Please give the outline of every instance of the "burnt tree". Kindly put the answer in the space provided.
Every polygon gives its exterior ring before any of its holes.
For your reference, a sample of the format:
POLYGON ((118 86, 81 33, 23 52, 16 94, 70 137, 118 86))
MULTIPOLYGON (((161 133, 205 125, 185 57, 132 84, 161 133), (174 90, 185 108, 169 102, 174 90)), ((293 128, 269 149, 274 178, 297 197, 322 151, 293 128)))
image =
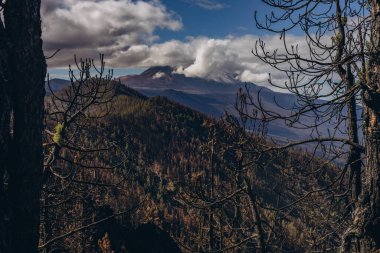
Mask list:
POLYGON ((0 22, 0 151, 0 238, 0 252, 36 252, 38 245, 40 210, 39 212, 41 184, 43 165, 42 138, 44 107, 44 81, 46 73, 46 64, 42 48, 40 10, 40 0, 24 0, 22 1, 0 1, 2 16, 0 22))
POLYGON ((269 121, 284 120, 286 124, 293 127, 314 129, 310 140, 286 144, 284 148, 292 147, 296 145, 314 142, 326 152, 328 157, 340 155, 330 152, 341 142, 343 150, 347 150, 346 154, 341 153, 340 157, 346 158, 346 164, 342 168, 340 178, 348 178, 347 189, 346 197, 348 218, 343 220, 347 223, 341 237, 341 252, 374 252, 380 249, 380 172, 380 156, 379 152, 380 136, 380 59, 380 2, 375 0, 363 1, 353 1, 331 0, 327 1, 311 0, 303 1, 263 0, 263 2, 273 8, 273 12, 262 19, 256 14, 257 28, 279 34, 283 45, 274 50, 261 40, 256 43, 252 53, 274 68, 284 73, 288 80, 285 84, 269 78, 271 84, 297 95, 298 99, 286 116, 266 109, 259 99, 250 99, 249 104, 261 112, 259 116, 269 121), (292 32, 295 30, 304 34, 302 41, 298 43, 292 42, 292 32), (333 123, 336 127, 327 132, 319 131, 325 122, 333 123), (304 119, 308 117, 316 119, 308 124, 304 119), (357 113, 360 107, 362 108, 362 118, 357 113))

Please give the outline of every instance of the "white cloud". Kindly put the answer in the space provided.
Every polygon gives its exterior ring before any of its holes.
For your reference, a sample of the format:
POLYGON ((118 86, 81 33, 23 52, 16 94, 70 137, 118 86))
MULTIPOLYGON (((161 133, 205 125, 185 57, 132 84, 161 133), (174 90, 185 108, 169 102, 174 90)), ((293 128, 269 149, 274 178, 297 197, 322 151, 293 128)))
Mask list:
POLYGON ((61 49, 65 55, 81 54, 86 57, 89 56, 94 57, 100 52, 107 54, 111 54, 116 50, 125 50, 132 45, 141 44, 153 44, 158 38, 155 32, 158 29, 166 29, 177 31, 181 29, 183 25, 180 17, 174 13, 170 11, 158 0, 144 1, 120 0, 42 0, 42 10, 44 47, 47 54, 57 49, 61 49))
MULTIPOLYGON (((219 80, 225 74, 232 74, 239 80, 245 82, 252 82, 263 85, 267 85, 267 81, 270 73, 273 80, 278 83, 282 83, 287 79, 284 73, 278 71, 263 63, 251 53, 251 51, 259 37, 251 35, 237 37, 229 36, 223 38, 217 39, 206 37, 191 37, 184 41, 173 40, 161 43, 149 45, 136 45, 132 46, 127 50, 118 51, 113 54, 109 62, 110 65, 120 67, 144 67, 168 65, 177 67, 177 72, 190 77, 198 77, 219 80)), ((279 39, 278 35, 263 37, 269 50, 282 47, 282 43, 279 39)), ((303 44, 303 37, 289 36, 288 38, 289 44, 299 44, 300 51, 307 53, 308 49, 303 44)))
POLYGON ((250 70, 244 70, 238 75, 238 79, 244 82, 249 82, 262 83, 267 81, 269 77, 268 73, 262 73, 260 74, 256 73, 256 74, 254 73, 250 70))
POLYGON ((208 0, 184 0, 187 2, 198 6, 205 9, 211 10, 215 10, 222 9, 226 7, 225 5, 216 1, 208 0))
POLYGON ((158 79, 166 76, 167 75, 163 72, 157 72, 152 78, 154 79, 158 79))
MULTIPOLYGON (((259 37, 252 35, 247 35, 238 37, 228 36, 221 38, 197 37, 189 37, 184 41, 172 40, 156 44, 156 29, 167 29, 176 31, 182 28, 181 18, 166 8, 159 0, 143 1, 121 0, 42 0, 43 33, 45 52, 47 56, 59 48, 63 51, 48 61, 49 68, 64 67, 73 62, 73 56, 96 58, 99 53, 104 53, 107 66, 115 68, 136 67, 146 68, 151 66, 168 65, 177 67, 177 71, 191 77, 199 77, 218 80, 226 74, 241 81, 267 85, 268 73, 276 83, 283 83, 286 79, 285 75, 263 63, 253 55, 251 51, 259 37)), ((269 51, 278 48, 282 48, 283 44, 278 35, 263 36, 269 51)), ((305 45, 303 37, 287 36, 288 45, 299 44, 299 51, 308 54, 308 49, 305 45)))

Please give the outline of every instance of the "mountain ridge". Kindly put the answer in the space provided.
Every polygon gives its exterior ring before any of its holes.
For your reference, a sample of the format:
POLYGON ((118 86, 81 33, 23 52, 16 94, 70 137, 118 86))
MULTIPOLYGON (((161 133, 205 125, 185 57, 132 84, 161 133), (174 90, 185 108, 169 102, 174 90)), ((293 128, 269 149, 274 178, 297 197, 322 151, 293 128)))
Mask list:
MULTIPOLYGON (((234 84, 224 80, 219 81, 195 77, 187 77, 183 74, 177 73, 175 67, 169 66, 157 66, 149 68, 140 74, 122 76, 117 78, 124 86, 129 87, 147 97, 153 97, 162 96, 203 113, 208 116, 215 118, 220 118, 226 113, 239 117, 236 107, 237 92, 241 89, 244 91, 248 90, 256 102, 260 93, 260 102, 269 110, 284 115, 289 115, 294 107, 298 102, 298 98, 293 94, 276 92, 268 88, 251 83, 244 83, 237 80, 234 84)), ((278 120, 268 123, 268 135, 277 139, 283 141, 309 139, 314 133, 309 129, 301 129, 287 126, 283 120, 278 120)), ((70 83, 69 81, 57 79, 52 79, 50 82, 53 92, 62 87, 62 83, 70 83)), ((333 127, 334 122, 327 123, 321 128, 319 133, 325 136, 329 135, 328 129, 333 127)), ((313 125, 312 117, 303 117, 302 123, 313 125)), ((340 138, 346 135, 338 133, 340 138)), ((50 91, 47 91, 48 96, 50 91)))
MULTIPOLYGON (((239 89, 245 90, 249 90, 256 101, 260 92, 260 99, 267 109, 286 115, 290 113, 290 109, 297 103, 297 98, 294 94, 276 92, 266 87, 260 86, 253 83, 245 83, 238 80, 234 83, 230 82, 233 76, 230 76, 228 80, 222 79, 219 81, 195 77, 187 77, 183 74, 177 73, 174 67, 166 66, 156 66, 148 69, 139 75, 131 75, 118 78, 122 83, 132 88, 149 97, 158 96, 165 96, 174 101, 192 108, 214 118, 219 118, 227 112, 237 117, 239 116, 235 107, 237 96, 239 89), (158 73, 163 73, 166 75, 157 76, 158 73), (279 104, 284 106, 280 108, 279 104), (284 109, 289 107, 289 110, 284 109)), ((298 129, 287 127, 284 121, 278 120, 268 124, 268 134, 277 139, 286 139, 297 140, 310 138, 310 133, 309 129, 298 129)))

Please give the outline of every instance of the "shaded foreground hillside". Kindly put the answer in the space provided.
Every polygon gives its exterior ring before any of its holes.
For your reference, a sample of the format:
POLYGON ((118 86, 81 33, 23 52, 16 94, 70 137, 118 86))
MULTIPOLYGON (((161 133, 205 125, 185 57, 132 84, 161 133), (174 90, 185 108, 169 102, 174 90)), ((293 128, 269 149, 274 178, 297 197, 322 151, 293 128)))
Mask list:
POLYGON ((264 147, 270 146, 260 133, 246 131, 234 117, 226 117, 218 122, 200 113, 162 97, 147 98, 135 91, 124 86, 118 86, 117 95, 107 116, 90 122, 75 132, 75 136, 83 144, 95 146, 111 145, 115 148, 77 158, 75 153, 66 152, 56 166, 63 172, 67 172, 68 178, 50 178, 45 188, 41 229, 41 244, 47 252, 112 252, 154 252, 203 252, 221 250, 228 252, 255 252, 264 246, 270 252, 290 251, 301 252, 316 250, 334 252, 338 244, 340 227, 333 224, 340 218, 344 201, 318 189, 331 184, 336 178, 338 170, 323 161, 312 159, 300 151, 279 151, 261 152, 264 147), (89 166, 80 168, 74 162, 65 162, 65 158, 79 159, 89 166), (76 177, 70 178, 74 170, 76 177), (55 239, 66 233, 66 237, 55 239))

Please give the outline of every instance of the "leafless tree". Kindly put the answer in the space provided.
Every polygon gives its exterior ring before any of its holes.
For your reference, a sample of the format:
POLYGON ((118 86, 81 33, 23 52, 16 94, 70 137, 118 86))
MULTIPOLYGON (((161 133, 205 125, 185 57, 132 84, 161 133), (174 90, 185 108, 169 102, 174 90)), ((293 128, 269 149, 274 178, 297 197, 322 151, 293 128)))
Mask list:
POLYGON ((376 231, 380 230, 379 216, 380 212, 379 193, 380 189, 379 170, 379 104, 379 63, 380 36, 379 29, 380 3, 376 1, 347 1, 333 0, 323 1, 313 0, 301 1, 263 0, 264 3, 273 8, 273 12, 263 18, 255 14, 257 27, 279 35, 283 46, 272 51, 263 40, 257 41, 253 54, 286 76, 288 81, 284 83, 277 83, 270 77, 269 82, 274 86, 295 94, 297 99, 293 106, 286 108, 279 106, 281 113, 270 109, 260 100, 260 96, 248 95, 247 104, 260 112, 256 118, 264 119, 269 122, 283 119, 287 126, 308 129, 312 129, 311 139, 293 143, 284 144, 282 148, 294 147, 298 144, 313 143, 322 150, 326 158, 345 157, 346 161, 335 181, 335 186, 346 179, 349 194, 335 193, 340 196, 344 195, 347 201, 347 214, 344 220, 345 226, 341 238, 341 252, 374 252, 380 248, 380 237, 376 231), (296 30, 298 34, 302 32, 304 39, 299 45, 294 45, 289 42, 289 34, 296 30), (330 131, 322 131, 326 124, 334 125, 330 131), (361 119, 357 115, 359 108, 363 111, 361 119), (361 127, 363 131, 363 147, 361 143, 361 127))
MULTIPOLYGON (((122 89, 120 84, 112 79, 112 70, 106 73, 103 55, 100 55, 100 63, 98 68, 92 59, 75 59, 75 69, 69 68, 70 86, 54 92, 49 79, 47 87, 51 94, 45 100, 45 121, 44 152, 45 156, 44 163, 42 206, 40 250, 51 251, 53 245, 65 241, 76 241, 76 250, 86 250, 86 245, 93 243, 92 248, 97 244, 92 242, 102 238, 95 238, 91 242, 91 229, 103 222, 107 221, 116 216, 114 212, 107 215, 110 217, 97 217, 96 208, 108 204, 103 199, 107 191, 112 191, 123 186, 127 178, 129 164, 131 160, 121 147, 117 140, 112 140, 99 124, 102 124, 100 120, 107 116, 112 108, 112 103, 115 98, 116 93, 122 89), (72 238, 76 236, 84 237, 83 244, 72 238)), ((117 216, 125 215, 135 209, 135 208, 124 208, 129 211, 117 210, 117 216)))
POLYGON ((209 121, 209 141, 201 149, 208 156, 209 162, 207 167, 201 169, 199 173, 190 177, 194 178, 188 184, 182 186, 179 201, 189 208, 198 210, 199 226, 197 232, 190 241, 191 245, 184 246, 182 241, 181 245, 190 252, 245 252, 250 251, 265 252, 269 251, 271 227, 272 220, 268 217, 264 217, 259 198, 263 196, 258 186, 258 179, 257 174, 272 161, 270 156, 262 157, 262 150, 265 137, 265 123, 257 121, 251 124, 239 122, 235 117, 227 115, 220 122, 209 121))

